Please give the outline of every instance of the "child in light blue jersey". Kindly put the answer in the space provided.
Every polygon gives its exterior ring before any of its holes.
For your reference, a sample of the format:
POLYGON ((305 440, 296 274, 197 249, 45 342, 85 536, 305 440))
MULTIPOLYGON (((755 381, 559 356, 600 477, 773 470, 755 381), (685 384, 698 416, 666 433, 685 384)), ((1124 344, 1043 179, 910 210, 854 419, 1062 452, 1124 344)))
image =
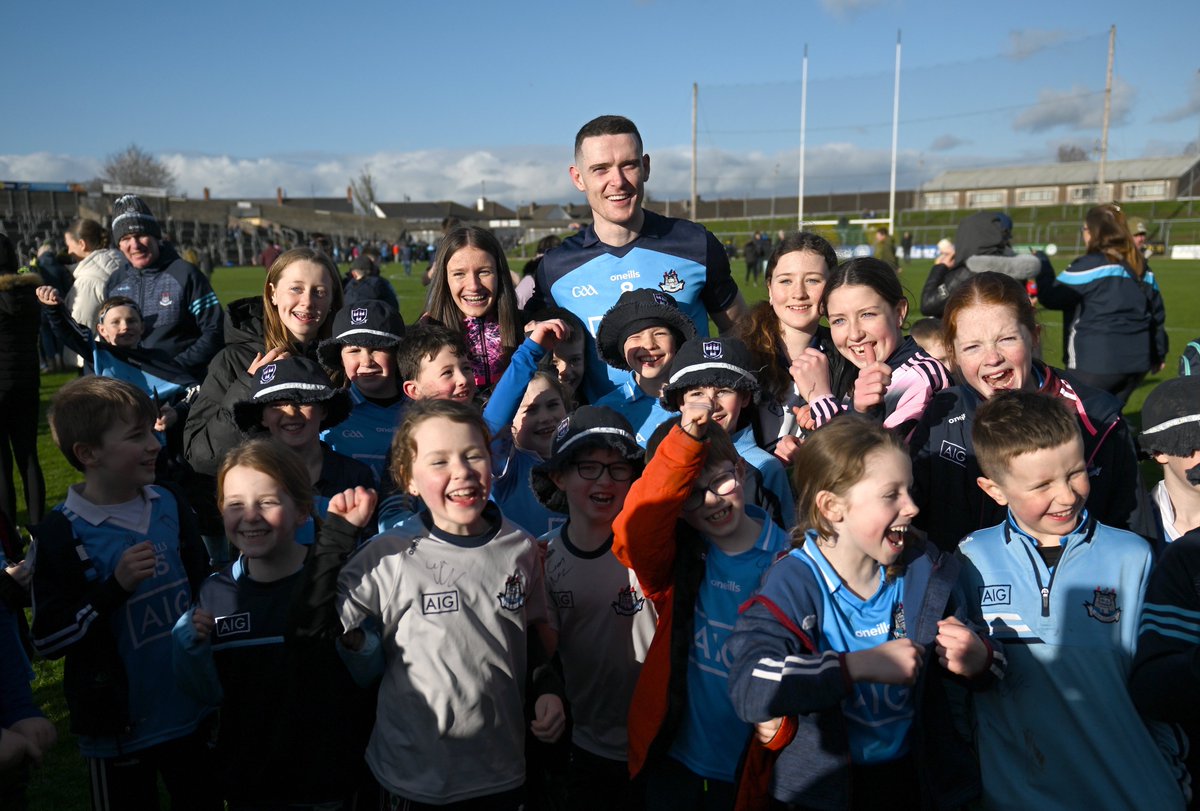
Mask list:
POLYGON ((672 416, 659 402, 672 359, 684 342, 695 337, 696 329, 689 317, 681 310, 671 295, 651 289, 636 289, 622 293, 616 304, 605 313, 596 332, 596 346, 602 360, 615 369, 629 371, 629 377, 623 384, 597 400, 595 404, 611 408, 626 417, 634 428, 639 444, 645 447, 654 430, 672 416))
POLYGON ((332 337, 321 342, 318 349, 319 360, 335 380, 344 375, 352 405, 350 414, 340 425, 323 432, 321 438, 331 449, 372 467, 384 498, 393 489, 384 483, 391 442, 402 417, 405 399, 400 387, 395 351, 404 339, 405 327, 402 317, 389 304, 379 301, 366 301, 341 309, 335 317, 332 337))
POLYGON ((736 338, 695 338, 685 343, 672 361, 661 400, 663 407, 676 412, 684 402, 705 402, 712 405, 712 421, 729 433, 739 454, 750 466, 747 487, 749 500, 765 510, 780 527, 792 527, 795 522, 794 498, 781 461, 758 445, 754 421, 757 410, 749 408, 761 389, 753 369, 753 359, 745 344, 736 338))
POLYGON ((991 808, 1183 808, 1179 743, 1164 725, 1143 723, 1127 690, 1152 558, 1151 546, 1141 537, 1097 523, 1084 508, 1089 491, 1089 472, 1077 421, 1058 398, 1015 391, 994 396, 979 408, 971 436, 982 475, 978 486, 1009 511, 1005 523, 968 535, 958 547, 965 559, 961 582, 974 619, 989 626, 993 640, 1003 644, 1008 663, 1007 676, 976 696, 977 734, 985 804, 991 808))
MULTIPOLYGON (((911 498, 911 464, 900 438, 866 418, 848 414, 809 436, 794 460, 801 530, 793 549, 772 567, 759 594, 744 606, 728 646, 733 660, 729 692, 742 719, 757 724, 757 742, 781 752, 765 791, 787 807, 872 809, 877 808, 959 807, 978 795, 978 774, 971 752, 954 733, 943 681, 947 674, 973 679, 985 676, 993 662, 988 644, 955 615, 958 564, 953 557, 911 539, 908 530, 918 510, 911 498)), ((748 760, 753 763, 764 754, 755 744, 748 760)))
POLYGON ((493 437, 492 448, 494 475, 492 497, 505 515, 538 538, 563 523, 565 515, 550 510, 534 496, 529 482, 532 469, 549 457, 556 430, 572 406, 570 392, 554 372, 538 370, 539 363, 563 340, 571 337, 571 331, 561 319, 534 322, 528 336, 513 355, 508 367, 497 384, 483 412, 484 419, 493 437))
POLYGON ((158 776, 162 776, 174 809, 220 809, 220 802, 211 784, 206 719, 211 709, 183 693, 174 682, 171 667, 171 627, 188 608, 208 568, 192 510, 174 492, 153 484, 160 445, 152 430, 159 413, 147 395, 129 382, 89 375, 64 385, 55 396, 49 416, 52 436, 69 463, 84 473, 84 483, 69 488, 64 503, 55 508, 36 530, 36 540, 28 559, 32 565, 33 643, 42 657, 66 657, 64 691, 75 735, 89 768, 95 808, 158 809, 158 776))

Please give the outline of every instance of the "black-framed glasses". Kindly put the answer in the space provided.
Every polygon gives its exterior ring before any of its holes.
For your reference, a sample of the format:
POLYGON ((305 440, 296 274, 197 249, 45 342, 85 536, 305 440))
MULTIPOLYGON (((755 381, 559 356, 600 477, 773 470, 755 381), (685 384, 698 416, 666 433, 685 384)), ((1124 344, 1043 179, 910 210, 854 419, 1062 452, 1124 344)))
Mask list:
POLYGON ((634 466, 628 462, 601 463, 596 461, 582 461, 573 464, 580 477, 586 480, 598 480, 604 471, 607 470, 610 478, 616 482, 630 481, 634 474, 634 466))
POLYGON ((702 506, 707 493, 710 492, 719 497, 730 495, 736 488, 739 482, 735 471, 727 471, 716 476, 705 486, 696 485, 683 503, 683 509, 688 510, 695 510, 702 506))

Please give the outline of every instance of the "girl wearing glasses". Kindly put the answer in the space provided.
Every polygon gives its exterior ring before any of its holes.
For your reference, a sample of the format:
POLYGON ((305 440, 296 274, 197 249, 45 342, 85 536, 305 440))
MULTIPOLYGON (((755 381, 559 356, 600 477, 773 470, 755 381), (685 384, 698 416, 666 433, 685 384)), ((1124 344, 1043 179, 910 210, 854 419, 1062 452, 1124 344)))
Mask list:
POLYGON ((788 544, 786 534, 759 508, 747 504, 742 484, 746 468, 726 430, 710 427, 715 420, 712 402, 682 402, 681 415, 661 425, 647 442, 649 459, 643 476, 631 486, 624 508, 614 522, 613 553, 633 571, 659 615, 656 630, 635 690, 628 721, 630 774, 645 774, 645 807, 659 809, 733 809, 735 774, 739 758, 750 736, 752 726, 739 719, 728 696, 728 677, 731 660, 725 646, 740 607, 757 589, 764 571, 788 544))

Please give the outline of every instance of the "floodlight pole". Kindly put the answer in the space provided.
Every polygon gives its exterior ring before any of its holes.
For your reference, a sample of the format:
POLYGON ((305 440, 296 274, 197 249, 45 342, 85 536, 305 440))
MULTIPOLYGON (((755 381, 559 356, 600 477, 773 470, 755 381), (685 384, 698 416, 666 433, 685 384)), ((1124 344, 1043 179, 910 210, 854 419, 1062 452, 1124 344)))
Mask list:
POLYGON ((1111 110, 1111 103, 1116 24, 1110 27, 1104 104, 1102 133, 1096 197, 1098 202, 1108 202, 1107 197, 1104 192, 1106 177, 1106 169, 1109 127, 1111 110))
POLYGON ((802 66, 802 91, 800 117, 800 138, 797 231, 803 230, 804 217, 806 130, 807 81, 808 67, 808 49, 806 43, 804 47, 802 66))
POLYGON ((693 82, 692 109, 692 144, 691 167, 691 217, 692 221, 698 221, 697 169, 698 164, 697 155, 697 128, 698 106, 698 84, 693 82))
POLYGON ((899 29, 897 33, 895 68, 892 137, 889 197, 889 232, 895 233, 895 200, 897 165, 898 133, 898 122, 900 99, 901 36, 901 32, 899 29))

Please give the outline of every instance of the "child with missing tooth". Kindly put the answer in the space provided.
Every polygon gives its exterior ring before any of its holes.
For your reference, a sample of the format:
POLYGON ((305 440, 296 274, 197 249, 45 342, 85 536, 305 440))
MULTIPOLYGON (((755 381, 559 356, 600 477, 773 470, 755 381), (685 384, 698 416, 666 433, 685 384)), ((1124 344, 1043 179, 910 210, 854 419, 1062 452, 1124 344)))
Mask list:
POLYGON ((672 415, 659 404, 672 359, 682 344, 696 336, 695 326, 670 294, 648 289, 637 289, 622 293, 616 304, 604 316, 596 333, 596 344, 600 358, 612 368, 629 371, 629 377, 624 384, 597 400, 595 404, 613 409, 630 421, 640 444, 644 447, 654 430, 672 415))
POLYGON ((1061 400, 1042 394, 1015 391, 998 394, 979 407, 971 436, 982 475, 977 484, 1009 512, 1005 523, 967 535, 958 547, 965 559, 961 583, 973 621, 987 625, 993 639, 1003 644, 1009 672, 990 689, 975 694, 976 734, 983 781, 983 801, 988 808, 1026 809, 1032 807, 1179 809, 1184 806, 1187 775, 1179 761, 1180 739, 1164 724, 1142 722, 1127 688, 1152 561, 1152 548, 1142 537, 1095 522, 1084 507, 1090 484, 1078 422, 1061 400))
POLYGON ((788 807, 853 809, 959 807, 978 796, 978 771, 967 743, 955 736, 943 684, 947 674, 982 680, 1001 665, 984 639, 964 624, 965 608, 955 592, 959 563, 951 555, 910 543, 907 530, 918 510, 910 497, 911 466, 904 444, 892 433, 863 417, 847 416, 814 433, 798 451, 795 468, 802 537, 769 571, 760 592, 744 606, 728 645, 732 661, 729 690, 740 718, 757 725, 756 756, 761 744, 780 752, 770 780, 769 795, 788 807))
MULTIPOLYGON (((195 606, 181 617, 174 627, 174 671, 183 689, 198 700, 221 708, 216 748, 216 779, 230 809, 339 807, 351 797, 365 739, 356 738, 354 721, 363 719, 364 699, 338 657, 333 635, 309 635, 304 630, 322 622, 321 611, 304 600, 317 560, 312 547, 297 543, 297 533, 313 512, 313 492, 301 457, 273 439, 254 439, 228 452, 217 475, 218 499, 226 534, 240 555, 234 562, 202 583, 195 606)), ((358 487, 333 496, 320 532, 352 546, 361 528, 369 524, 375 503, 374 491, 358 487)))
POLYGON ((649 459, 642 477, 631 487, 623 509, 614 522, 613 554, 633 572, 658 613, 656 631, 636 686, 628 718, 630 775, 644 774, 647 809, 732 809, 737 764, 752 729, 737 716, 729 699, 727 640, 740 606, 757 589, 764 571, 787 545, 786 535, 761 509, 747 504, 743 485, 746 469, 727 433, 712 425, 712 405, 684 402, 681 415, 658 427, 647 446, 649 459))
MULTIPOLYGON (((365 680, 383 666, 376 721, 367 752, 367 764, 384 791, 384 805, 393 808, 472 802, 472 807, 516 810, 523 806, 525 717, 523 693, 527 667, 527 627, 546 622, 545 596, 538 550, 532 538, 502 515, 488 499, 492 478, 488 431, 480 415, 470 405, 434 399, 412 403, 393 443, 392 471, 395 482, 425 505, 420 512, 361 547, 344 565, 338 579, 338 605, 347 662, 365 680)), ((565 723, 560 698, 545 694, 537 699, 532 730, 541 740, 557 740, 565 723)), ((337 554, 350 554, 346 539, 337 554)))
POLYGON ((84 473, 84 483, 70 487, 65 500, 40 524, 29 558, 32 568, 33 642, 40 655, 50 658, 66 657, 64 687, 72 725, 91 776, 93 801, 97 808, 158 809, 158 776, 163 778, 174 809, 217 809, 221 806, 209 778, 206 719, 211 709, 180 691, 171 674, 171 628, 187 608, 207 571, 204 549, 190 508, 173 491, 152 485, 160 446, 152 430, 158 413, 147 395, 132 385, 112 378, 89 376, 66 383, 54 397, 49 415, 52 437, 71 465, 84 473))

